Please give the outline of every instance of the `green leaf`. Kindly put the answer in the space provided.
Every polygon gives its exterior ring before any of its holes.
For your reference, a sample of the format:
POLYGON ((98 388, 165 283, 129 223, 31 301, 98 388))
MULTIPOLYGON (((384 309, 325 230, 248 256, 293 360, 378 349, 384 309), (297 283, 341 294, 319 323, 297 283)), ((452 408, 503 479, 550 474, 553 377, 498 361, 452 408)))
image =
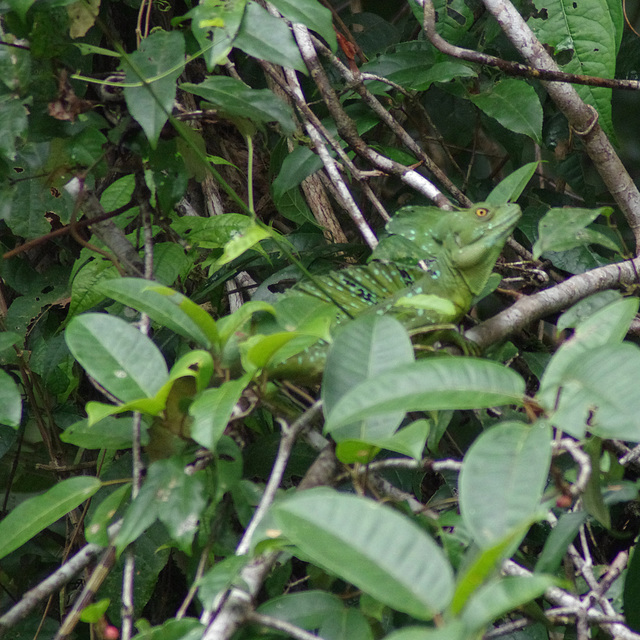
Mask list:
POLYGON ((129 507, 124 517, 122 526, 114 542, 118 555, 120 553, 158 519, 166 526, 173 540, 184 553, 190 553, 191 543, 197 530, 199 519, 206 503, 203 485, 199 475, 187 475, 180 459, 172 458, 155 462, 149 467, 146 479, 137 497, 129 507))
POLYGON ((542 254, 548 251, 564 251, 578 247, 596 244, 603 246, 617 253, 622 254, 620 247, 608 237, 601 233, 585 228, 600 215, 609 216, 612 212, 611 207, 603 207, 595 210, 578 208, 561 208, 550 209, 540 221, 538 226, 539 236, 533 247, 534 258, 538 259, 542 254))
POLYGON ((534 174, 540 163, 536 161, 526 164, 515 171, 501 181, 491 192, 486 199, 487 203, 497 206, 504 204, 510 201, 516 201, 522 193, 524 189, 534 174))
POLYGON ((562 384, 565 373, 573 368, 574 364, 580 360, 586 352, 594 348, 609 344, 613 345, 618 344, 624 339, 635 316, 638 311, 639 301, 635 298, 621 298, 617 295, 611 303, 605 305, 594 311, 576 326, 574 334, 570 339, 566 340, 556 352, 546 370, 542 379, 538 397, 548 403, 555 401, 558 386, 562 384))
POLYGON ((263 312, 274 313, 274 307, 266 302, 258 301, 249 301, 241 306, 238 310, 233 313, 218 320, 217 324, 220 337, 220 343, 224 346, 235 333, 257 312, 263 312))
POLYGON ((487 580, 491 576, 498 573, 502 561, 512 555, 529 527, 528 523, 514 530, 496 544, 481 551, 473 557, 471 562, 466 565, 457 579, 455 590, 450 607, 450 611, 454 616, 458 616, 464 608, 469 600, 487 580))
POLYGON ((349 391, 340 399, 327 418, 325 429, 329 432, 341 426, 369 416, 391 411, 423 411, 453 409, 475 409, 507 404, 522 404, 524 392, 524 380, 514 371, 494 362, 471 358, 442 357, 436 359, 422 360, 379 374, 376 378, 367 380, 349 391))
POLYGON ((556 585, 557 581, 553 576, 543 575, 534 575, 530 576, 509 576, 487 585, 478 590, 469 601, 462 613, 462 620, 472 632, 483 630, 495 620, 502 617, 509 612, 541 596, 548 588, 556 585))
POLYGON ((330 10, 322 5, 316 0, 273 0, 273 4, 284 17, 294 23, 301 23, 305 25, 310 29, 318 33, 326 42, 334 53, 337 51, 337 40, 334 28, 332 15, 330 10))
POLYGON ((297 146, 293 151, 286 156, 283 161, 280 170, 273 183, 272 187, 274 198, 279 199, 288 191, 296 187, 306 178, 322 168, 323 163, 319 156, 314 153, 308 148, 304 146, 297 146))
POLYGON ((120 507, 128 500, 131 490, 131 485, 128 483, 113 490, 94 510, 90 520, 85 529, 85 534, 87 542, 101 545, 107 547, 110 543, 108 529, 120 507))
POLYGON ((222 248, 236 236, 253 225, 252 217, 234 213, 227 213, 222 215, 206 218, 197 218, 188 216, 172 221, 172 227, 175 231, 186 239, 188 243, 204 249, 211 249, 222 248))
POLYGON ((438 628, 431 628, 415 626, 408 626, 397 630, 388 635, 384 636, 383 640, 469 640, 469 630, 459 621, 455 621, 438 628))
POLYGON ((105 296, 98 291, 97 285, 104 280, 113 279, 118 277, 118 273, 113 263, 109 260, 105 258, 99 257, 88 262, 78 270, 73 278, 71 288, 71 300, 67 317, 67 321, 76 315, 89 310, 94 307, 103 300, 105 296))
POLYGON ((452 570, 439 547, 418 525, 393 510, 365 498, 338 493, 323 488, 310 490, 293 495, 272 507, 271 512, 283 535, 315 563, 327 569, 391 607, 423 620, 429 619, 449 604, 453 589, 453 577, 452 570))
POLYGON ((640 552, 636 543, 629 561, 626 574, 624 581, 623 602, 624 604, 625 620, 629 628, 636 632, 640 632, 640 608, 636 605, 640 599, 640 552))
POLYGON ((303 61, 292 33, 283 20, 273 17, 263 8, 255 2, 250 2, 247 6, 239 31, 233 45, 254 58, 263 60, 308 74, 307 69, 303 61))
POLYGON ((20 392, 16 383, 12 377, 4 371, 0 370, 0 424, 6 425, 17 429, 19 427, 22 415, 22 400, 20 392))
POLYGON ((600 438, 594 437, 584 444, 584 451, 590 456, 591 472, 587 485, 581 497, 583 506, 586 512, 598 521, 601 525, 607 529, 611 529, 611 515, 609 510, 603 499, 603 488, 601 480, 600 467, 600 460, 602 452, 602 442, 600 438))
MULTIPOLYGON (((543 44, 548 45, 554 49, 562 70, 569 73, 583 74, 606 78, 615 77, 617 55, 621 40, 621 33, 623 22, 620 5, 606 0, 590 0, 586 2, 576 2, 572 0, 534 0, 539 18, 529 20, 529 24, 543 44)), ((611 116, 611 89, 579 85, 575 85, 575 89, 583 100, 597 109, 599 113, 599 123, 610 137, 614 133, 611 116)))
POLYGON ((54 486, 44 493, 26 500, 16 507, 0 521, 0 558, 4 557, 22 545, 74 509, 97 492, 101 485, 100 479, 89 476, 80 476, 60 481, 54 486))
POLYGON ((613 435, 609 429, 620 429, 633 439, 639 436, 632 407, 636 395, 631 393, 625 402, 624 396, 631 382, 623 376, 633 375, 640 364, 636 347, 629 343, 622 345, 618 344, 624 337, 638 309, 638 299, 626 298, 614 302, 601 308, 577 326, 574 336, 563 344, 553 357, 542 378, 536 400, 554 414, 552 420, 565 431, 581 439, 585 432, 587 420, 595 408, 595 419, 589 422, 592 433, 608 438, 613 437, 625 439, 623 435, 613 435), (621 406, 622 414, 615 416, 616 406, 621 406), (624 369, 616 370, 616 361, 620 361, 624 369), (628 352, 629 360, 623 360, 628 352))
POLYGON ((116 280, 103 281, 97 285, 97 289, 103 294, 148 315, 153 320, 188 339, 192 340, 209 349, 218 344, 219 339, 215 322, 202 308, 180 293, 157 283, 139 278, 121 278, 116 280))
POLYGON ((551 435, 549 427, 538 424, 528 425, 518 422, 503 422, 482 433, 473 444, 465 456, 459 479, 460 508, 463 519, 477 544, 483 548, 492 547, 522 525, 537 518, 544 489, 546 485, 551 456, 551 435))
POLYGON ((172 111, 176 93, 176 81, 183 71, 185 62, 184 57, 185 49, 184 36, 178 31, 156 31, 142 41, 138 50, 122 58, 122 66, 126 72, 125 83, 145 82, 141 87, 125 87, 124 96, 130 113, 142 127, 153 149, 156 145, 162 129, 172 111))
POLYGON ((153 397, 168 380, 168 374, 164 357, 152 341, 126 322, 118 318, 104 314, 87 314, 73 318, 65 332, 65 339, 72 354, 89 374, 108 391, 124 402, 146 397, 153 397))
POLYGON ((222 76, 207 77, 203 82, 198 84, 184 83, 180 85, 181 89, 202 97, 216 109, 231 116, 247 118, 255 122, 278 122, 285 133, 290 134, 296 129, 291 108, 269 89, 252 89, 238 79, 222 76))
POLYGON ((201 47, 204 51, 203 56, 206 62, 208 71, 212 71, 216 65, 223 64, 231 50, 243 17, 247 0, 204 0, 192 9, 184 18, 191 18, 191 29, 201 47))
POLYGON ((362 611, 354 607, 343 607, 340 612, 336 615, 326 617, 318 630, 318 636, 327 640, 374 640, 372 628, 369 620, 362 611))
POLYGON ((470 100, 487 115, 495 119, 503 126, 513 132, 526 135, 539 144, 542 144, 542 107, 539 99, 533 87, 520 80, 508 79, 496 83, 489 91, 479 94, 469 94, 470 100))
POLYGON ((335 595, 322 591, 311 590, 303 592, 286 594, 269 600, 258 607, 257 612, 263 615, 272 616, 308 630, 319 629, 328 617, 340 615, 344 607, 340 599, 335 595))
MULTIPOLYGON (((574 328, 587 320, 599 310, 614 302, 621 300, 623 296, 619 291, 611 290, 608 290, 599 292, 587 297, 575 304, 560 316, 557 322, 557 330, 561 331, 567 328, 574 328)), ((630 323, 635 313, 634 309, 633 314, 629 321, 630 323)))
POLYGON ((216 266, 219 267, 229 263, 262 241, 273 237, 273 232, 269 230, 261 225, 254 223, 236 235, 225 245, 223 255, 216 261, 216 266))
MULTIPOLYGON (((414 362, 413 348, 406 330, 397 320, 389 316, 368 315, 359 318, 349 323, 337 334, 328 354, 322 384, 322 397, 325 414, 329 415, 344 395, 354 388, 368 380, 374 380, 382 373, 414 362)), ((358 440, 362 442, 372 442, 391 437, 402 421, 405 411, 401 409, 389 412, 382 412, 363 420, 344 425, 337 429, 332 430, 332 437, 337 442, 348 440, 358 440)))
POLYGON ((73 206, 67 192, 63 191, 56 197, 49 186, 36 179, 20 180, 16 186, 9 215, 5 217, 5 222, 14 234, 26 239, 30 239, 44 235, 51 231, 51 226, 44 214, 46 212, 55 213, 63 222, 67 222, 73 206))
POLYGON ((555 573, 560 566, 565 555, 568 547, 574 540, 578 534, 580 527, 586 522, 588 515, 584 510, 566 513, 561 516, 553 529, 547 538, 535 568, 536 573, 555 573))
MULTIPOLYGON (((452 61, 446 61, 428 65, 424 65, 423 70, 406 83, 407 88, 417 91, 426 91, 435 83, 446 83, 456 78, 477 77, 477 72, 466 64, 452 61)), ((390 76, 391 80, 397 81, 395 73, 390 76)))
MULTIPOLYGON (((132 423, 131 418, 115 418, 108 416, 103 419, 94 423, 85 419, 77 422, 66 428, 60 436, 61 441, 86 449, 109 449, 114 450, 131 448, 133 437, 132 423)), ((143 437, 142 445, 146 444, 147 438, 143 437)), ((110 408, 115 405, 101 405, 110 408)))
POLYGON ((228 424, 231 415, 243 392, 250 380, 250 376, 245 376, 240 379, 223 383, 220 387, 207 389, 198 395, 189 407, 189 414, 193 419, 190 429, 191 438, 204 447, 214 452, 218 442, 228 424))
POLYGON ((19 17, 23 22, 30 7, 34 4, 35 0, 8 0, 8 5, 19 17))

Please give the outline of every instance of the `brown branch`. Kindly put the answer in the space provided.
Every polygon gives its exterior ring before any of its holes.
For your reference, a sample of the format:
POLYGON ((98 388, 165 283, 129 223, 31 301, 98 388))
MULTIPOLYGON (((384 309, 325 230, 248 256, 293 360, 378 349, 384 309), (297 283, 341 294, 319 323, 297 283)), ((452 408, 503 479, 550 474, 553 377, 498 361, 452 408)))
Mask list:
POLYGON ((546 81, 553 81, 606 88, 626 90, 640 90, 640 81, 632 80, 603 78, 579 74, 566 73, 559 70, 540 68, 502 59, 491 55, 459 47, 451 44, 438 34, 435 27, 437 14, 430 0, 424 0, 425 16, 424 27, 426 35, 432 44, 441 52, 456 58, 483 65, 496 67, 509 75, 546 81))
POLYGON ((72 233, 72 229, 75 225, 76 230, 82 229, 94 224, 96 224, 115 217, 128 210, 134 205, 131 202, 111 212, 106 213, 93 219, 87 219, 66 225, 61 228, 39 237, 31 240, 3 254, 2 259, 7 260, 14 257, 39 245, 60 236, 72 233))

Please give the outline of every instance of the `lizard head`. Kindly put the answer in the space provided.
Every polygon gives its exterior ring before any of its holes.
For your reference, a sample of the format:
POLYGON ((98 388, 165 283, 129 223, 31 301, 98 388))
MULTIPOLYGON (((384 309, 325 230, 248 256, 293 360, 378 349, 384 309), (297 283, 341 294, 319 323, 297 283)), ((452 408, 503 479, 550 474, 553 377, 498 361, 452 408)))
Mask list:
POLYGON ((443 258, 449 267, 459 273, 473 294, 477 294, 481 292, 507 239, 513 231, 521 215, 520 206, 508 203, 497 206, 484 203, 480 203, 471 208, 444 215, 448 218, 438 234, 443 248, 443 258))

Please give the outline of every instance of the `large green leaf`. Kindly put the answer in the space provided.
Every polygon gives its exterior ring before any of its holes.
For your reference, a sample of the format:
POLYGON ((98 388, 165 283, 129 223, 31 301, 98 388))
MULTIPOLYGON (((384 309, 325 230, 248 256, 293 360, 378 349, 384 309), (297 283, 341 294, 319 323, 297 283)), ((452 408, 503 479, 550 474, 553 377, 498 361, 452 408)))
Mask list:
POLYGON ((486 360, 471 358, 444 357, 417 361, 383 373, 360 384, 343 395, 327 417, 326 430, 331 431, 341 426, 379 413, 399 410, 406 411, 422 411, 452 409, 475 409, 507 404, 522 404, 525 389, 524 380, 514 371, 500 364, 486 360))
POLYGON ((538 226, 539 236, 533 247, 534 258, 538 259, 545 251, 564 251, 577 247, 598 244, 619 254, 623 253, 621 248, 607 236, 592 229, 585 228, 600 215, 609 216, 613 210, 609 207, 603 207, 598 209, 568 208, 551 208, 540 221, 538 226))
POLYGON ((180 293, 155 282, 139 278, 121 278, 116 280, 106 280, 98 284, 97 288, 101 293, 150 316, 153 320, 179 334, 204 346, 209 349, 218 344, 218 335, 214 320, 199 306, 180 293))
MULTIPOLYGON (((615 77, 616 59, 621 40, 623 19, 620 3, 610 2, 606 0, 590 0, 578 2, 574 0, 534 0, 538 17, 529 20, 529 24, 543 44, 553 47, 562 70, 570 73, 590 75, 607 78, 615 77)), ((597 109, 600 116, 599 123, 610 136, 614 132, 611 117, 611 89, 579 85, 573 85, 583 100, 597 109)))
POLYGON ((495 84, 486 92, 478 94, 470 94, 471 101, 487 115, 495 119, 503 126, 511 131, 526 135, 541 145, 542 125, 542 107, 539 99, 533 87, 520 80, 506 79, 495 84))
POLYGON ((242 117, 257 122, 278 122, 285 133, 293 133, 295 126, 291 108, 279 98, 270 89, 252 89, 238 79, 222 76, 212 76, 207 78, 200 84, 185 83, 181 84, 180 88, 203 98, 217 110, 234 117, 242 117))
POLYGON ((153 33, 143 40, 137 51, 123 58, 122 65, 126 72, 125 83, 135 83, 144 82, 143 86, 124 88, 124 96, 130 113, 142 127, 152 147, 155 148, 162 129, 173 109, 176 91, 176 81, 183 71, 185 61, 184 57, 185 49, 184 36, 178 31, 161 31, 153 33))
POLYGON ((20 424, 22 413, 22 400, 20 392, 13 378, 4 371, 0 370, 0 423, 12 427, 17 428, 20 424))
MULTIPOLYGON (((592 433, 606 439, 616 439, 640 442, 640 397, 637 392, 637 381, 640 377, 640 349, 630 342, 617 345, 606 345, 589 350, 577 357, 563 371, 556 385, 545 382, 538 400, 551 414, 549 418, 553 425, 577 438, 582 438, 587 429, 592 433)), ((560 372, 554 371, 554 376, 560 372)))
POLYGON ((237 36, 234 45, 249 55, 259 59, 297 70, 307 74, 307 68, 303 61, 292 33, 284 21, 271 16, 267 11, 255 2, 250 2, 247 7, 237 36))
POLYGON ((65 333, 66 342, 71 352, 89 374, 108 391, 124 402, 146 397, 153 397, 168 380, 168 374, 164 357, 151 340, 125 321, 105 314, 86 314, 72 319, 65 333))
MULTIPOLYGON (((385 371, 414 362, 413 347, 405 329, 397 320, 389 316, 370 315, 361 317, 349 323, 336 337, 327 357, 322 386, 323 407, 326 415, 330 414, 338 402, 349 390, 366 381, 375 378, 385 371)), ((382 412, 363 420, 348 424, 332 431, 332 436, 335 441, 356 440, 366 443, 387 438, 393 435, 403 418, 405 411, 401 409, 386 413, 382 412)))
POLYGON ((471 447, 465 456, 459 480, 460 508, 463 519, 477 544, 485 549, 495 545, 525 523, 536 519, 548 474, 551 456, 551 437, 550 428, 539 424, 529 425, 518 422, 504 422, 481 434, 471 447))
POLYGON ((342 494, 322 488, 298 493, 272 506, 271 513, 284 536, 298 547, 306 557, 355 585, 391 607, 420 619, 429 619, 449 604, 453 589, 453 576, 451 567, 440 549, 430 537, 412 521, 391 509, 366 498, 342 494))
POLYGON ((97 492, 101 485, 100 479, 89 476, 82 476, 63 480, 44 493, 26 500, 16 507, 0 521, 0 558, 4 557, 28 541, 41 531, 61 518, 97 492))

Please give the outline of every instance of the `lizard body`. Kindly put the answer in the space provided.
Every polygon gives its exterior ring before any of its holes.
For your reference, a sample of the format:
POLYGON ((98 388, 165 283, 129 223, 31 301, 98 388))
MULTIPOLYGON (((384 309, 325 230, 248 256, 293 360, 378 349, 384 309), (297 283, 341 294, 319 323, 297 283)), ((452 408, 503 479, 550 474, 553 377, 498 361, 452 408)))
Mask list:
MULTIPOLYGON (((372 262, 363 266, 351 266, 297 285, 284 296, 311 296, 335 307, 334 326, 359 315, 370 313, 392 314, 409 330, 413 331, 438 325, 450 325, 459 322, 471 307, 473 299, 483 291, 507 239, 514 229, 521 215, 519 205, 509 203, 497 206, 480 203, 469 209, 447 212, 434 207, 408 207, 399 211, 387 225, 388 234, 372 254, 372 262)), ((292 357, 273 360, 279 363, 269 367, 271 377, 314 378, 321 374, 327 349, 325 341, 319 341, 306 350, 292 357)))

